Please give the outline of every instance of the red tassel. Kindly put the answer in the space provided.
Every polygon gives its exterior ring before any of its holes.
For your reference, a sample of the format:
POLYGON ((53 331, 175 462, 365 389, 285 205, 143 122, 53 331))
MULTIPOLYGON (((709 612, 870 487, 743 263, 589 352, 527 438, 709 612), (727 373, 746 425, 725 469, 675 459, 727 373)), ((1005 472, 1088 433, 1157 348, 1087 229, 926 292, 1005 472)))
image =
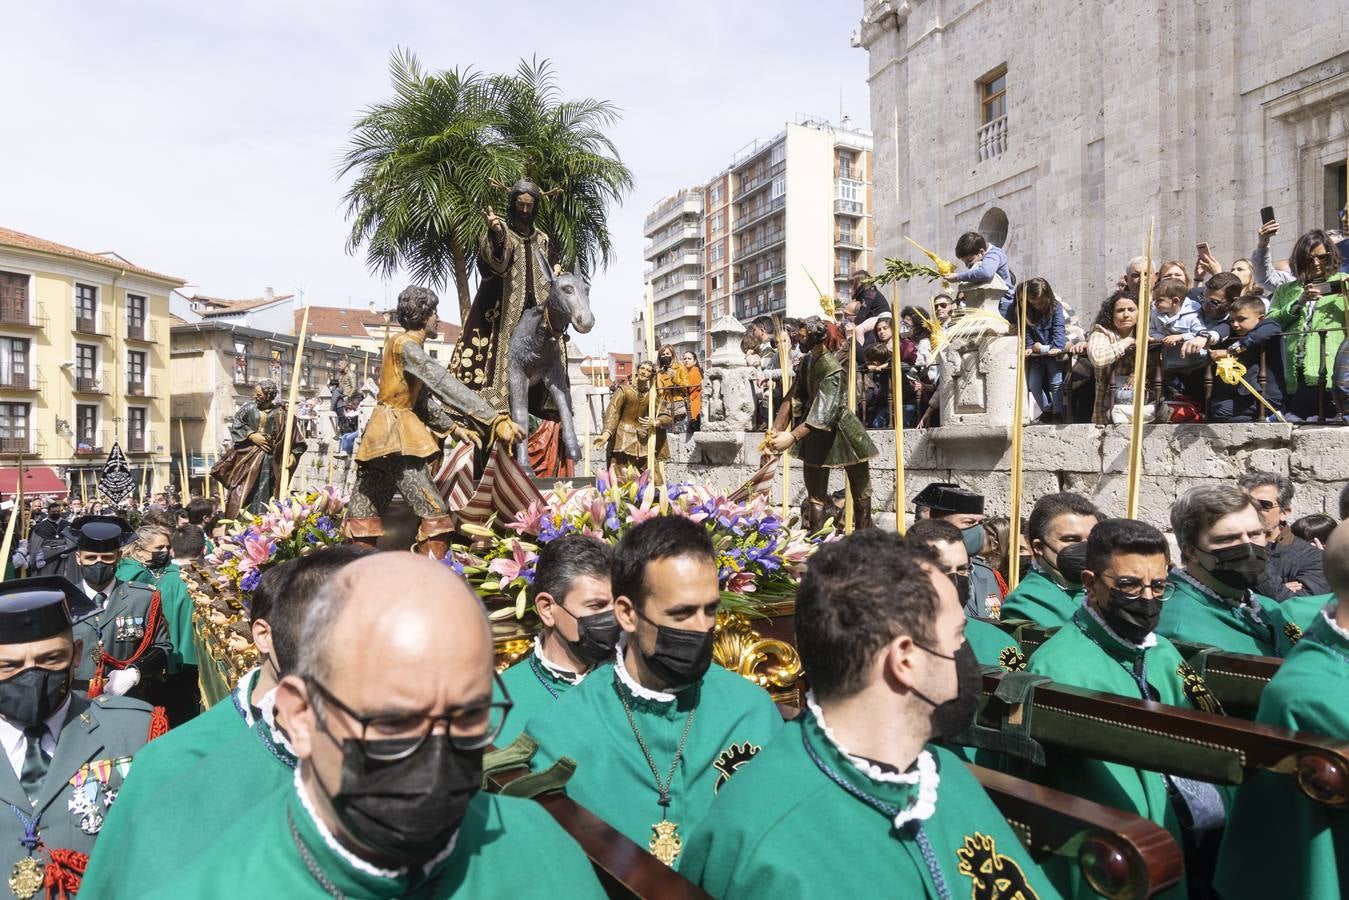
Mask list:
POLYGON ((102 674, 102 666, 100 662, 97 672, 91 677, 87 696, 91 700, 96 698, 103 692, 103 688, 106 680, 102 674))
POLYGON ((153 708, 148 737, 148 740, 152 740, 163 735, 169 731, 170 727, 165 708, 161 706, 156 706, 153 708))
POLYGON ((51 861, 45 868, 44 884, 48 897, 57 900, 72 900, 78 892, 88 863, 88 855, 68 849, 54 849, 49 851, 51 861))

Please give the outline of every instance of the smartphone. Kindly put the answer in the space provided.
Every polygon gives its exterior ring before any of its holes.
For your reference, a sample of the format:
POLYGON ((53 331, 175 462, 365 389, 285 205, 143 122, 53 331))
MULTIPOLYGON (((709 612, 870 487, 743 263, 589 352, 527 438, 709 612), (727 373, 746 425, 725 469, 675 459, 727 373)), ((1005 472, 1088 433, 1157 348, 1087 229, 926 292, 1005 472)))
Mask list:
POLYGON ((1260 209, 1260 214, 1262 225, 1266 225, 1275 220, 1274 211, 1272 206, 1267 206, 1260 209))
POLYGON ((1197 242, 1196 247, 1198 256, 1202 257, 1210 254, 1209 244, 1206 242, 1197 242))
POLYGON ((1344 282, 1340 280, 1341 281, 1316 283, 1308 286, 1318 290, 1322 297, 1339 294, 1344 291, 1344 282))

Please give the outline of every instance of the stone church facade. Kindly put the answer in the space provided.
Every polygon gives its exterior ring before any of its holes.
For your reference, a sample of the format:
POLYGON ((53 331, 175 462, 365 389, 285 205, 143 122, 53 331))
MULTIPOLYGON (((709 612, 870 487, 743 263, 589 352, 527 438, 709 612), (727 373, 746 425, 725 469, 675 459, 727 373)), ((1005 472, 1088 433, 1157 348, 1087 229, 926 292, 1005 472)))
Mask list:
MULTIPOLYGON (((1261 206, 1272 205, 1282 227, 1271 248, 1274 259, 1286 258, 1299 231, 1336 225, 1345 202, 1349 115, 1349 3, 1339 0, 1303 3, 1250 0, 867 0, 853 43, 869 52, 877 256, 915 257, 906 235, 951 258, 958 234, 976 229, 1006 248, 1018 279, 1042 274, 1088 324, 1130 258, 1141 253, 1150 220, 1155 218, 1157 259, 1179 258, 1193 268, 1196 241, 1206 241, 1225 266, 1255 246, 1261 206)), ((926 302, 933 290, 914 286, 902 302, 926 302)))

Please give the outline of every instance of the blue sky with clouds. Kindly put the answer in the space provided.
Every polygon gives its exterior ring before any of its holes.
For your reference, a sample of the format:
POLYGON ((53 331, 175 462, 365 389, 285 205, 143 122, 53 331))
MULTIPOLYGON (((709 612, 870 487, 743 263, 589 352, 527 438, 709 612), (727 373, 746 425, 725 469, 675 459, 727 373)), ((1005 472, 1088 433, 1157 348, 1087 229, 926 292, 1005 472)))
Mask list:
MULTIPOLYGON (((0 69, 0 104, 6 123, 0 145, 0 225, 89 250, 115 250, 138 264, 184 276, 202 294, 251 297, 270 285, 280 292, 303 288, 313 303, 363 307, 395 296, 403 282, 384 283, 367 272, 363 255, 345 253, 346 228, 334 166, 360 108, 390 94, 386 64, 394 46, 410 47, 428 68, 472 67, 488 71, 511 71, 523 56, 549 57, 566 94, 611 99, 624 113, 612 136, 635 177, 636 189, 610 216, 618 258, 591 286, 599 324, 580 346, 588 352, 631 349, 630 317, 642 298, 642 220, 656 200, 722 170, 734 152, 755 138, 772 136, 799 113, 838 119, 841 104, 858 126, 867 123, 866 55, 848 43, 863 4, 836 0, 636 2, 381 2, 87 3, 53 2, 8 4, 0 69)), ((453 296, 446 296, 441 311, 454 315, 453 296)))

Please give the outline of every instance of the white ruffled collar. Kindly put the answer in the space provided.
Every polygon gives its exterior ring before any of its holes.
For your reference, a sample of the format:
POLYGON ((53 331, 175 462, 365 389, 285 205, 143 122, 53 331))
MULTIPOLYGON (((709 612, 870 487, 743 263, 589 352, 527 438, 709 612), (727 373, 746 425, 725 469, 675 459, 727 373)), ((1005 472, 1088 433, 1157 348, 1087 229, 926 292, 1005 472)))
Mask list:
POLYGON ((242 715, 247 728, 251 728, 254 723, 253 708, 251 702, 251 694, 256 685, 261 672, 261 666, 255 666, 241 677, 235 689, 235 697, 236 707, 242 715))
POLYGON ((542 641, 540 636, 536 634, 534 638, 534 654, 536 659, 551 676, 558 680, 573 685, 579 684, 584 677, 585 673, 577 673, 558 666, 549 660, 543 652, 542 641))
MULTIPOLYGON (((295 789, 302 806, 327 846, 350 866, 367 875, 391 880, 403 877, 410 870, 406 868, 396 869, 387 869, 376 866, 356 855, 342 845, 317 812, 302 779, 301 766, 297 766, 293 777, 295 789)), ((452 854, 457 843, 459 832, 456 828, 445 849, 421 867, 423 871, 429 871, 452 854)))
POLYGON ((1149 632, 1141 643, 1135 643, 1125 638, 1114 631, 1099 613, 1084 599, 1083 606, 1099 626, 1114 640, 1123 646, 1136 650, 1147 650, 1156 647, 1158 643, 1156 632, 1149 632))
POLYGON ((659 703, 671 703, 677 700, 677 694, 658 691, 644 687, 633 678, 626 668, 624 656, 628 641, 626 633, 621 635, 617 644, 615 654, 615 672, 621 683, 636 697, 643 700, 659 703))
POLYGON ((278 689, 274 688, 264 694, 260 700, 258 707, 264 722, 270 733, 275 744, 285 750, 293 759, 297 756, 284 731, 276 723, 275 713, 276 693, 278 689))
POLYGON ((916 758, 914 767, 907 772, 887 772, 867 760, 852 753, 839 742, 828 725, 812 691, 808 691, 806 700, 808 709, 825 738, 847 761, 868 778, 881 783, 917 786, 917 794, 913 803, 906 809, 902 809, 894 818, 894 827, 898 830, 910 822, 923 822, 934 814, 940 780, 934 758, 928 750, 922 749, 916 758))

